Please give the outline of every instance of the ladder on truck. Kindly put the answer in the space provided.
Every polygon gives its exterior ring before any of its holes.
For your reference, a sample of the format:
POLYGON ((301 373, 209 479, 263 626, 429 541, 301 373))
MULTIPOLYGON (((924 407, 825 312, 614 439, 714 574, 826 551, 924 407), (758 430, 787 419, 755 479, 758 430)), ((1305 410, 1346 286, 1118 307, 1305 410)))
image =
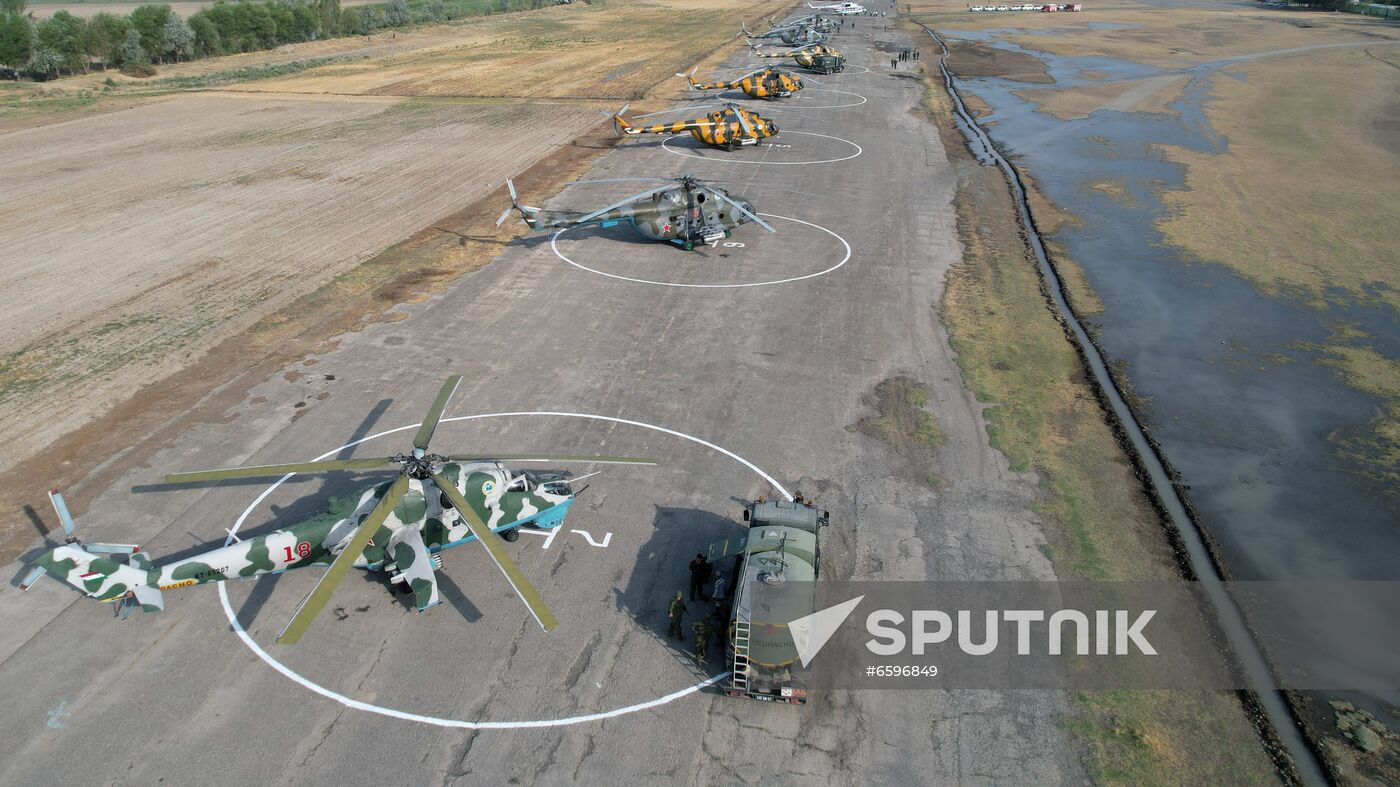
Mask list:
POLYGON ((750 625, 748 621, 736 620, 734 625, 732 669, 731 674, 731 685, 734 690, 747 692, 749 687, 748 682, 750 631, 750 625))

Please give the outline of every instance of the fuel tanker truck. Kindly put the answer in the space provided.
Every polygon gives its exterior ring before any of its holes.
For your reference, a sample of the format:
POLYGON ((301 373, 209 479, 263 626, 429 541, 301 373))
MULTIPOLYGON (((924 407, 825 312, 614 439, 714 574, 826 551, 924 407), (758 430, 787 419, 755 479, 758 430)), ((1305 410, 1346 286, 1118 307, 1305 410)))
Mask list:
POLYGON ((809 695, 810 671, 802 666, 787 623, 815 612, 815 586, 820 564, 819 531, 829 520, 829 513, 815 509, 814 502, 797 496, 793 502, 761 498, 746 505, 742 518, 747 524, 746 531, 710 545, 707 559, 718 568, 730 570, 726 646, 730 676, 721 685, 730 696, 804 705, 809 695), (721 564, 733 561, 732 571, 721 564))

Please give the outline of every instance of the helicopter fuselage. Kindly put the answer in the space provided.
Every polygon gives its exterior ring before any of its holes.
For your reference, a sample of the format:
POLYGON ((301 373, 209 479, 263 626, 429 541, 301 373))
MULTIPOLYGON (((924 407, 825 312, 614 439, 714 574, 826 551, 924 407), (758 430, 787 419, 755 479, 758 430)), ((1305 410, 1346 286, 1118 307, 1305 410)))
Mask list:
MULTIPOLYGON (((587 214, 572 212, 542 211, 532 217, 531 227, 537 229, 589 226, 610 227, 628 223, 642 235, 651 239, 670 242, 690 248, 697 244, 708 243, 727 236, 734 229, 750 221, 723 200, 713 196, 719 189, 707 186, 694 186, 688 189, 682 185, 653 194, 584 222, 577 219, 587 214)), ((752 203, 722 192, 752 212, 752 203)))
MULTIPOLYGON (((156 567, 130 565, 84 551, 80 546, 62 546, 39 558, 39 563, 61 580, 78 579, 74 584, 98 600, 116 600, 139 585, 168 590, 230 579, 248 579, 312 565, 331 563, 388 488, 387 483, 359 491, 354 509, 344 516, 334 512, 156 567)), ((573 492, 563 483, 525 473, 513 476, 500 462, 477 462, 469 464, 448 463, 442 469, 493 532, 501 533, 523 526, 550 529, 561 525, 573 501, 573 492)), ((428 483, 410 478, 409 490, 373 536, 369 545, 352 565, 368 571, 394 571, 395 548, 404 528, 416 528, 431 554, 470 542, 475 539, 457 511, 428 483)))

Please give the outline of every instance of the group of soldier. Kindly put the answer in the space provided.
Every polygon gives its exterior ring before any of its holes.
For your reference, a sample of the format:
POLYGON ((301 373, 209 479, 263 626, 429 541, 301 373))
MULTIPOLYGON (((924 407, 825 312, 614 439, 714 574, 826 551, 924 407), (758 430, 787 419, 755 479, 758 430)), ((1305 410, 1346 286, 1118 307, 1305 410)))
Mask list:
POLYGON ((919 50, 901 50, 891 61, 891 65, 892 69, 898 69, 900 62, 911 62, 919 60, 919 50))
MULTIPOLYGON (((693 655, 698 664, 704 664, 713 644, 721 640, 715 636, 720 632, 725 592, 725 580, 722 572, 717 572, 702 554, 697 554, 695 559, 689 564, 690 575, 689 600, 704 602, 707 595, 713 604, 702 616, 699 611, 706 606, 697 609, 697 619, 690 624, 695 638, 695 647, 693 655)), ((667 612, 668 624, 667 637, 679 640, 685 640, 682 626, 684 617, 689 610, 683 592, 678 590, 669 604, 667 612)))

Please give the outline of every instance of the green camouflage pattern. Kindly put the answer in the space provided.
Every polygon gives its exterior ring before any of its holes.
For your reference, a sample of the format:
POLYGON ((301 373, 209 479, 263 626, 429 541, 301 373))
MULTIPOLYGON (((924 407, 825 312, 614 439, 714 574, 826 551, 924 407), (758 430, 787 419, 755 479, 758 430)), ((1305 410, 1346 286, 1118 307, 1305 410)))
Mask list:
POLYGON ((721 237, 727 237, 732 230, 752 221, 726 201, 715 196, 721 194, 738 203, 751 213, 755 211, 752 203, 721 188, 699 184, 689 187, 681 185, 644 196, 596 216, 581 212, 545 210, 516 205, 531 230, 561 229, 585 226, 612 226, 629 222, 641 235, 656 240, 697 244, 721 237))
MULTIPOLYGON (((347 515, 342 504, 332 501, 333 516, 322 516, 156 567, 139 552, 127 564, 85 550, 77 543, 60 546, 40 557, 36 563, 52 575, 102 602, 131 598, 149 612, 163 607, 159 592, 230 579, 247 579, 333 561, 391 485, 387 483, 361 490, 347 515)), ((407 582, 419 612, 440 603, 435 573, 438 562, 433 554, 474 540, 464 520, 430 481, 409 478, 410 489, 371 538, 370 544, 352 565, 357 568, 389 574, 391 583, 407 582)), ((565 483, 541 478, 531 473, 513 474, 500 462, 474 462, 467 464, 448 463, 442 470, 494 533, 526 525, 548 529, 561 524, 574 497, 565 483)))

